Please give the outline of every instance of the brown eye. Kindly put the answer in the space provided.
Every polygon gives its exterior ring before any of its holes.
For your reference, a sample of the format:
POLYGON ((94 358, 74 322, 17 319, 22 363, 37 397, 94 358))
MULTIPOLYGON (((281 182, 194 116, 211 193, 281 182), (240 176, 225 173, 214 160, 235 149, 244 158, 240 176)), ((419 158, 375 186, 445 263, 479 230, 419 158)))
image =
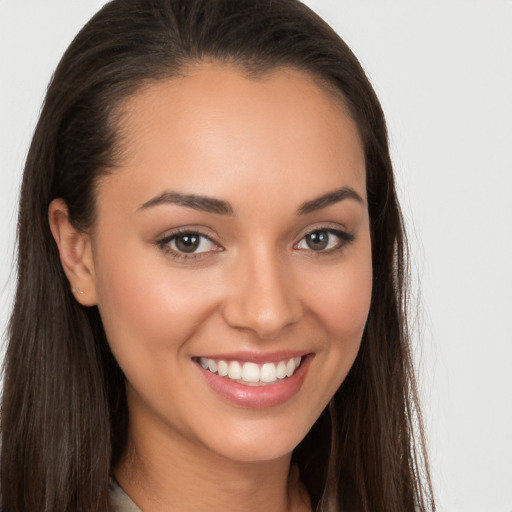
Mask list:
POLYGON ((222 251, 222 248, 205 235, 198 232, 189 231, 191 232, 181 232, 170 235, 158 241, 158 245, 165 251, 178 257, 178 256, 182 257, 195 256, 204 253, 217 252, 222 251))
POLYGON ((174 241, 175 246, 178 251, 185 253, 192 253, 196 251, 199 247, 201 242, 201 236, 197 234, 183 234, 175 236, 174 241))
POLYGON ((346 245, 354 241, 355 237, 354 235, 341 230, 327 228, 323 229, 317 229, 308 233, 295 245, 295 249, 329 253, 341 249, 346 245))
POLYGON ((305 237, 305 242, 309 249, 316 251, 325 250, 329 245, 330 236, 332 236, 328 231, 324 230, 319 230, 308 234, 305 237))

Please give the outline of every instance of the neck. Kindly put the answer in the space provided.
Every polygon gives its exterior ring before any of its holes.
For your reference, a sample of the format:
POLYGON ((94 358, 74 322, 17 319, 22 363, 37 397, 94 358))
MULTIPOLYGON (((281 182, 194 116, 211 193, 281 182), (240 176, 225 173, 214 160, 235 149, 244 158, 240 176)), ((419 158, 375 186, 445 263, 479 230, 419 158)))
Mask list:
POLYGON ((137 435, 136 429, 131 425, 127 451, 115 471, 116 477, 123 489, 144 512, 156 512, 173 510, 203 512, 213 512, 229 510, 243 510, 247 512, 293 512, 310 510, 306 493, 302 490, 297 470, 290 471, 291 454, 269 461, 246 462, 229 460, 175 433, 171 436, 168 432, 159 439, 155 436, 137 435))

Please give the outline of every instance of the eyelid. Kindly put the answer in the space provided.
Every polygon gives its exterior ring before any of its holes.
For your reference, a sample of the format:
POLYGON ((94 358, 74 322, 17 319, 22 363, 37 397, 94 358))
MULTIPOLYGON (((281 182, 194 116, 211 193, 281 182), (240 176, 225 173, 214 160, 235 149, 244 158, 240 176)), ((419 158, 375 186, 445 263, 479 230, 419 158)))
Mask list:
POLYGON ((224 247, 212 235, 204 233, 207 229, 194 226, 188 226, 186 227, 180 227, 173 230, 158 238, 155 243, 163 252, 177 259, 188 260, 194 260, 199 258, 206 257, 212 253, 216 253, 224 251, 224 247), (180 235, 188 235, 186 234, 193 235, 206 239, 216 246, 216 249, 207 251, 186 253, 177 250, 170 247, 170 243, 180 235))
POLYGON ((302 233, 299 238, 293 247, 300 251, 306 251, 318 255, 327 254, 341 250, 347 245, 351 243, 355 240, 355 234, 342 227, 338 224, 334 226, 327 224, 321 224, 306 228, 302 233), (307 236, 320 231, 325 231, 339 238, 340 242, 337 246, 329 249, 320 250, 316 251, 312 249, 299 249, 298 246, 307 236))
POLYGON ((310 225, 305 228, 301 229, 295 237, 297 241, 299 241, 309 234, 314 232, 323 230, 331 232, 338 232, 351 237, 354 236, 351 230, 350 230, 343 225, 339 223, 335 222, 324 221, 324 222, 321 221, 310 225))
POLYGON ((222 244, 219 240, 221 239, 216 232, 209 228, 205 226, 201 225, 182 225, 171 228, 164 231, 160 234, 155 237, 156 243, 161 243, 179 235, 192 234, 196 234, 209 239, 217 245, 222 247, 222 244))
MULTIPOLYGON (((223 252, 225 249, 222 244, 217 241, 218 236, 212 236, 209 229, 202 226, 182 226, 174 229, 158 238, 155 243, 163 252, 177 259, 186 260, 193 260, 210 256, 214 253, 223 252), (215 246, 215 249, 206 251, 187 253, 171 248, 170 244, 178 235, 196 235, 209 241, 215 246)), ((355 240, 355 235, 338 224, 333 225, 325 223, 311 226, 301 232, 300 238, 292 245, 295 250, 307 252, 314 255, 325 255, 339 251, 355 240), (324 231, 338 238, 339 240, 335 247, 324 249, 316 250, 309 248, 298 248, 299 245, 307 236, 319 231, 324 231)))

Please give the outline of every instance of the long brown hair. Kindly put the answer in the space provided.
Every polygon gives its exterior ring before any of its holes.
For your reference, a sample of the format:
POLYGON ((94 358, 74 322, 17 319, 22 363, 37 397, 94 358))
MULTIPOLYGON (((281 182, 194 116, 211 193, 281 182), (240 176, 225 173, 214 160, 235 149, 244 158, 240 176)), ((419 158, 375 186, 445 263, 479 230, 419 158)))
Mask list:
POLYGON ((293 454, 315 511, 405 512, 435 510, 432 494, 407 329, 405 236, 394 184, 385 121, 380 104, 357 59, 336 33, 322 20, 297 0, 114 0, 103 7, 79 33, 62 58, 49 87, 27 159, 22 186, 18 226, 17 292, 9 327, 2 404, 1 488, 3 509, 9 512, 108 511, 108 479, 125 448, 128 421, 124 377, 110 351, 97 308, 84 308, 73 299, 47 221, 48 204, 56 197, 66 200, 71 222, 80 230, 93 226, 95 185, 100 175, 114 171, 122 148, 116 135, 124 100, 150 81, 171 78, 186 71, 186 66, 206 59, 235 65, 248 74, 259 74, 280 66, 292 66, 307 72, 340 93, 359 128, 365 151, 373 263, 373 291, 371 307, 360 350, 354 366, 329 405, 293 454))

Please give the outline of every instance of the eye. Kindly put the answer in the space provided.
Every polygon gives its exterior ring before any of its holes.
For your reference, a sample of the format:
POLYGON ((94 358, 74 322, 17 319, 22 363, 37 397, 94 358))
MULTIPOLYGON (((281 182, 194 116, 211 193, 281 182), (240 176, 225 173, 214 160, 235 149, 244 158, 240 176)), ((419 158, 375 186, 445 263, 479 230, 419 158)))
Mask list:
POLYGON ((329 252, 333 250, 340 249, 347 243, 353 241, 354 237, 353 235, 340 230, 330 229, 324 228, 326 229, 317 229, 308 233, 296 244, 295 248, 301 250, 310 250, 318 252, 329 252))
POLYGON ((168 236, 159 241, 158 244, 162 249, 169 252, 177 257, 185 257, 203 253, 213 252, 217 252, 221 250, 221 248, 207 236, 197 232, 188 231, 186 232, 180 232, 168 236))

